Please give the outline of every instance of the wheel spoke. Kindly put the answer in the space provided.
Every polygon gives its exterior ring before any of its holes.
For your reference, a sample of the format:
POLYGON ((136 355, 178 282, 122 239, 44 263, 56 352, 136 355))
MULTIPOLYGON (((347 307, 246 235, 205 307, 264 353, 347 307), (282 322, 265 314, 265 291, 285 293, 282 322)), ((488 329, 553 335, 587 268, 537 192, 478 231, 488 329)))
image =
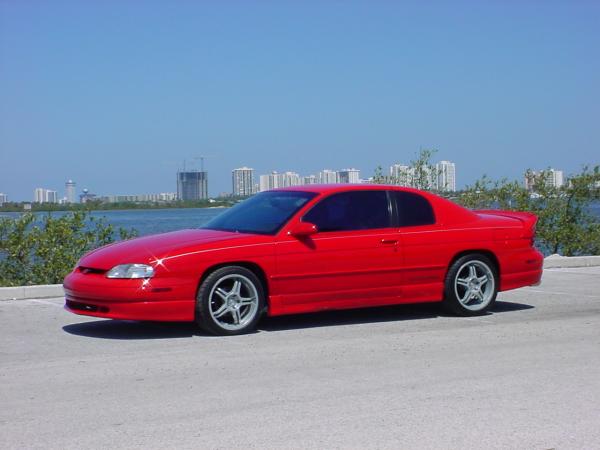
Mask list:
POLYGON ((254 297, 240 297, 240 305, 243 306, 250 305, 254 302, 256 298, 254 297))
POLYGON ((215 291, 215 292, 221 299, 225 301, 228 295, 228 293, 224 290, 221 288, 217 288, 215 291))
POLYGON ((484 275, 480 277, 479 276, 478 280, 481 286, 485 285, 488 281, 488 279, 487 275, 484 275))
POLYGON ((468 280, 463 278, 457 278, 457 284, 462 286, 467 287, 469 286, 468 280))
POLYGON ((479 290, 473 292, 475 298, 477 298, 481 303, 484 299, 483 293, 479 290))
POLYGON ((460 302, 464 304, 469 302, 468 301, 471 299, 473 293, 472 293, 471 289, 467 289, 464 296, 461 299, 460 297, 460 302))
POLYGON ((239 280, 235 280, 233 286, 233 287, 230 293, 233 294, 238 295, 239 297, 241 288, 241 283, 239 280))
POLYGON ((213 314, 215 318, 219 318, 221 317, 229 311, 228 305, 224 303, 218 310, 213 313, 213 314))
POLYGON ((475 265, 470 265, 469 268, 469 274, 471 278, 477 278, 476 268, 475 265))
POLYGON ((232 308, 231 311, 233 319, 234 324, 238 325, 241 321, 241 319, 240 310, 236 308, 232 308))

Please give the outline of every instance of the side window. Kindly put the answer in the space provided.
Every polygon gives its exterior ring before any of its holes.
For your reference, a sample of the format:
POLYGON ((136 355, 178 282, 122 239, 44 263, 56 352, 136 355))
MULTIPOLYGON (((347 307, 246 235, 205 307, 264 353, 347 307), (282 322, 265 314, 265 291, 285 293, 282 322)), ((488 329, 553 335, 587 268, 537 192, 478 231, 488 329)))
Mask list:
POLYGON ((343 231, 369 229, 386 228, 391 226, 387 196, 385 191, 352 191, 332 195, 321 201, 305 214, 302 220, 316 225, 319 231, 343 231))
POLYGON ((422 196, 411 192, 397 191, 391 191, 392 197, 395 201, 398 214, 398 222, 399 227, 426 225, 435 224, 435 218, 433 210, 428 200, 422 196))

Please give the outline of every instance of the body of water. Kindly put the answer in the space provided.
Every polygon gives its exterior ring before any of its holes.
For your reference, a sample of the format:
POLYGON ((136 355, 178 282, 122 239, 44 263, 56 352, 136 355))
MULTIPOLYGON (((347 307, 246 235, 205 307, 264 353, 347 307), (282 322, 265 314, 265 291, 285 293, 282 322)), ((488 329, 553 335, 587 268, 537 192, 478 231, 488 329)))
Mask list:
MULTIPOLYGON (((228 208, 170 208, 172 209, 123 210, 92 211, 91 216, 98 218, 103 218, 117 229, 120 227, 127 229, 136 229, 141 236, 191 228, 199 228, 205 224, 210 220, 228 208)), ((590 212, 595 216, 600 218, 600 203, 596 202, 590 206, 590 212)), ((22 213, 0 213, 0 217, 17 217, 22 213)), ((66 212, 52 212, 53 215, 60 216, 66 214, 66 212)), ((35 213, 40 216, 49 213, 35 213)))
MULTIPOLYGON (((228 208, 171 208, 169 209, 112 210, 96 211, 92 211, 90 215, 98 219, 103 218, 107 223, 111 224, 117 229, 121 227, 127 229, 136 229, 141 236, 191 228, 199 228, 213 218, 228 208)), ((18 217, 22 213, 0 213, 0 217, 18 217)), ((62 216, 68 212, 52 212, 52 216, 62 216)), ((49 213, 40 212, 35 215, 42 216, 49 213)))

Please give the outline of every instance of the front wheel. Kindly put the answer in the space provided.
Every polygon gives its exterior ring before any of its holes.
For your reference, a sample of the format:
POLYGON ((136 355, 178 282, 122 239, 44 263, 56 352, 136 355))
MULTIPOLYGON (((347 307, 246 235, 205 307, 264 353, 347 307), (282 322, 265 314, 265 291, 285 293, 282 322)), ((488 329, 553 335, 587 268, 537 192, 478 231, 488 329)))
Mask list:
POLYGON ((216 270, 208 275, 200 286, 197 297, 196 306, 196 322, 206 331, 216 335, 232 335, 243 334, 254 330, 264 308, 264 290, 261 282, 253 272, 243 267, 237 266, 228 266, 216 270))
POLYGON ((453 313, 463 316, 471 316, 484 314, 492 307, 497 295, 498 278, 497 271, 494 264, 487 256, 479 254, 469 254, 458 259, 449 267, 445 282, 444 306, 453 313))

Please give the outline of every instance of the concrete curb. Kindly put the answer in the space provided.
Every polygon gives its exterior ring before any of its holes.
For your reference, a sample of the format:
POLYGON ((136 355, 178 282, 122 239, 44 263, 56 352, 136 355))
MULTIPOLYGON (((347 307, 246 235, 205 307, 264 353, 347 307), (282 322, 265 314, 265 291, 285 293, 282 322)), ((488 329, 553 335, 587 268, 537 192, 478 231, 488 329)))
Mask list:
POLYGON ((590 256, 570 257, 566 257, 555 254, 549 256, 545 258, 544 263, 544 268, 570 268, 585 267, 600 266, 600 256, 590 256))
POLYGON ((64 296, 63 288, 61 284, 57 284, 53 285, 37 285, 29 286, 7 287, 0 287, 0 301, 7 300, 15 300, 34 299, 58 297, 64 296))
MULTIPOLYGON (((15 300, 34 299, 58 297, 64 296, 64 292, 61 284, 53 285, 42 285, 9 287, 0 287, 0 301, 7 300, 15 300)), ((600 266, 600 256, 565 257, 558 255, 552 255, 544 259, 544 269, 557 268, 570 268, 585 267, 600 266)))

